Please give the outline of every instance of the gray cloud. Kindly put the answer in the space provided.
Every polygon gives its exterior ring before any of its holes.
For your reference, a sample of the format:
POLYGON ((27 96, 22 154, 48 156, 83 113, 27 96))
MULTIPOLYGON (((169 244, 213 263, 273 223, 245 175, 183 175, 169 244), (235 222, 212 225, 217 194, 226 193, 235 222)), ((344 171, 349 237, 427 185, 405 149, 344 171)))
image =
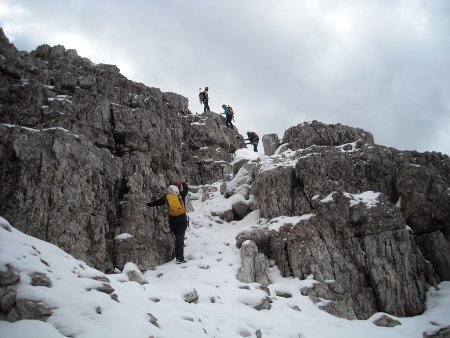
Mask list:
POLYGON ((194 113, 202 110, 197 98, 198 87, 210 86, 211 108, 221 113, 220 104, 229 103, 236 109, 236 124, 242 134, 251 129, 261 134, 275 132, 280 135, 291 126, 314 119, 328 123, 341 123, 366 129, 374 134, 377 143, 402 149, 435 150, 450 154, 450 4, 447 0, 425 1, 416 0, 376 1, 287 0, 277 1, 209 1, 205 0, 189 1, 174 0, 164 1, 62 1, 0 0, 0 24, 19 49, 32 50, 42 43, 61 44, 96 62, 117 64, 129 79, 187 96, 190 100, 190 108, 194 113))

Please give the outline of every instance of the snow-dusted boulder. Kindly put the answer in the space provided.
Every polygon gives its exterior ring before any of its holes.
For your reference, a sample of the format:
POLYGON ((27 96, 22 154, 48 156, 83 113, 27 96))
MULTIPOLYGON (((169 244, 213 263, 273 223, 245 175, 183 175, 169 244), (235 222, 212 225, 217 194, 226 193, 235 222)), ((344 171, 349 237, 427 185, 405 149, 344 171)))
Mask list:
POLYGON ((124 274, 128 277, 130 281, 134 281, 139 283, 140 284, 148 284, 148 282, 145 278, 141 271, 139 269, 134 263, 129 262, 127 263, 126 263, 122 272, 124 274))
POLYGON ((270 282, 268 270, 268 263, 266 258, 264 254, 258 252, 258 248, 254 242, 250 240, 246 240, 248 241, 243 242, 241 248, 241 258, 242 264, 237 275, 237 279, 241 281, 246 283, 250 283, 254 282, 259 283, 263 285, 268 285, 270 282))

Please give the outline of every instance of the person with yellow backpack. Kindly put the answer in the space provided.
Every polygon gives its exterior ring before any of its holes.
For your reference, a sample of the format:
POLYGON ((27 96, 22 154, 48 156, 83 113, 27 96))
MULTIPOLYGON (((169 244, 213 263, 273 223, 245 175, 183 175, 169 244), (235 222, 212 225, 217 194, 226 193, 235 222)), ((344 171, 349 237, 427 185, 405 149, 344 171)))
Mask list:
POLYGON ((184 254, 184 238, 188 223, 188 218, 186 212, 185 201, 189 189, 183 178, 183 182, 173 182, 167 187, 166 194, 159 199, 152 202, 147 203, 147 207, 154 207, 166 204, 168 208, 168 221, 171 232, 175 235, 175 255, 177 264, 185 263, 184 254))

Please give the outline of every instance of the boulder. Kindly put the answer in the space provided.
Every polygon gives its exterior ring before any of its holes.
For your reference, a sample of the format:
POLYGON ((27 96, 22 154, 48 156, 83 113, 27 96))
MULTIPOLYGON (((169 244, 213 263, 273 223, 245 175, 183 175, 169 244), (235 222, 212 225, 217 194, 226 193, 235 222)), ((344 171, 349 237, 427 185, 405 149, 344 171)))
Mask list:
POLYGON ((376 324, 375 325, 383 327, 394 327, 401 324, 399 321, 394 319, 389 316, 385 315, 383 315, 372 323, 376 324))
POLYGON ((266 258, 263 253, 258 253, 258 249, 255 243, 250 240, 246 240, 248 241, 243 242, 241 248, 240 247, 242 264, 240 268, 236 277, 239 281, 247 283, 251 283, 255 282, 264 285, 268 285, 270 282, 268 271, 268 263, 266 258))
POLYGON ((274 134, 269 134, 263 135, 262 140, 265 155, 269 156, 273 155, 280 145, 280 141, 277 134, 273 133, 274 134))
POLYGON ((148 284, 148 281, 147 281, 142 273, 135 264, 129 262, 125 264, 123 271, 123 273, 127 275, 130 281, 133 281, 137 282, 142 285, 147 284, 148 284))

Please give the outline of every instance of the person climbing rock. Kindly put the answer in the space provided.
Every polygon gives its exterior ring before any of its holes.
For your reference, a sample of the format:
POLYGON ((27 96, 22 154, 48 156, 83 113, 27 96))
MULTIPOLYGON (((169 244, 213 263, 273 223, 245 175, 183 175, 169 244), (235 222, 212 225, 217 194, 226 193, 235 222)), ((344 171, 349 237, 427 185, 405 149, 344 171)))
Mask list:
POLYGON ((226 118, 226 124, 229 128, 233 129, 233 125, 231 121, 234 119, 234 112, 232 107, 228 105, 224 104, 223 103, 222 107, 224 110, 225 111, 221 114, 224 114, 226 118))
POLYGON ((259 137, 255 132, 251 131, 250 130, 247 134, 248 138, 244 140, 248 140, 250 142, 245 144, 252 144, 254 148, 254 152, 256 152, 258 151, 257 148, 259 141, 259 137))
MULTIPOLYGON (((209 102, 208 104, 209 100, 208 87, 205 87, 205 90, 200 92, 199 95, 200 103, 204 105, 204 112, 210 111, 209 102)), ((201 88, 200 89, 201 91, 201 88)))
POLYGON ((184 238, 188 223, 188 218, 186 213, 185 200, 186 196, 188 193, 189 189, 183 177, 180 182, 171 182, 166 191, 166 194, 157 200, 147 203, 147 207, 154 207, 166 204, 168 208, 168 221, 170 230, 175 237, 175 255, 177 264, 183 263, 187 262, 184 258, 184 238))

